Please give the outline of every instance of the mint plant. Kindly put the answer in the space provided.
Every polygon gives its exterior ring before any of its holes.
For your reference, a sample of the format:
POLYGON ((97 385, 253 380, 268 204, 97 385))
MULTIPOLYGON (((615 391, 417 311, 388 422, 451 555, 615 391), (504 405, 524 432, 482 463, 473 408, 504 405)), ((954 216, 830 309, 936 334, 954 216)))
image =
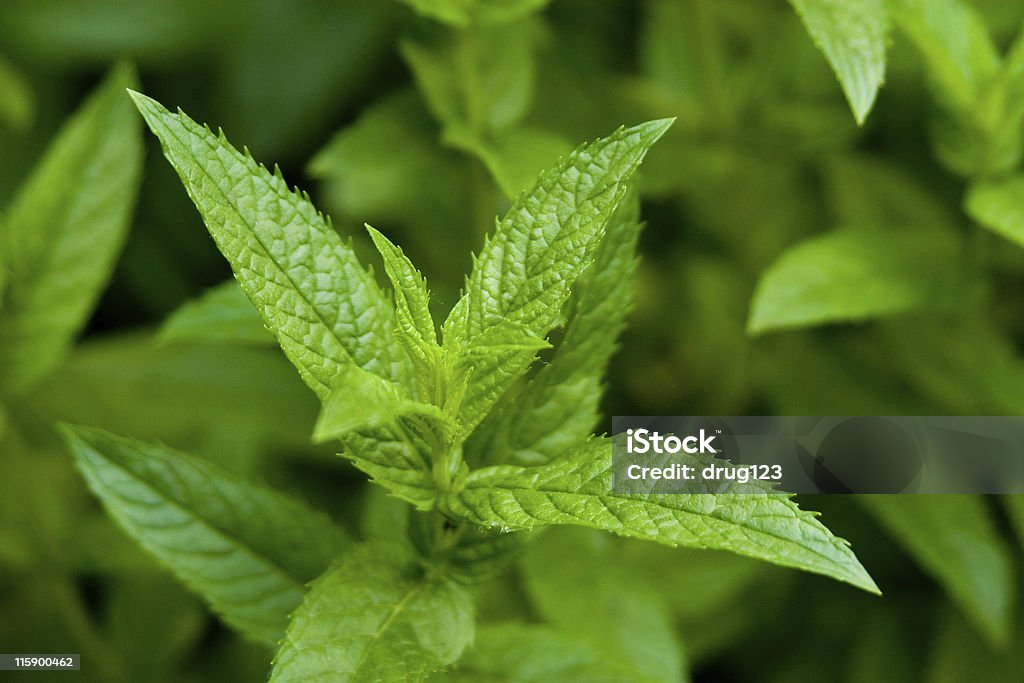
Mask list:
POLYGON ((84 427, 65 426, 65 435, 90 486, 124 530, 208 602, 230 626, 277 649, 271 680, 421 680, 436 670, 455 668, 474 631, 472 584, 499 573, 533 530, 552 525, 576 525, 667 545, 724 550, 832 577, 875 593, 876 586, 845 543, 785 495, 628 495, 611 492, 611 441, 593 434, 601 379, 629 307, 638 223, 638 198, 629 185, 646 153, 672 124, 659 119, 617 132, 576 149, 517 197, 476 256, 462 293, 438 331, 425 278, 383 233, 367 227, 393 289, 389 296, 308 197, 206 128, 134 91, 135 102, 235 274, 236 280, 322 407, 313 438, 340 441, 343 457, 411 508, 407 544, 356 543, 300 500, 241 479, 187 454, 84 427), (542 349, 551 354, 549 363, 531 373, 542 349), (565 336, 553 349, 549 334, 562 327, 565 336))

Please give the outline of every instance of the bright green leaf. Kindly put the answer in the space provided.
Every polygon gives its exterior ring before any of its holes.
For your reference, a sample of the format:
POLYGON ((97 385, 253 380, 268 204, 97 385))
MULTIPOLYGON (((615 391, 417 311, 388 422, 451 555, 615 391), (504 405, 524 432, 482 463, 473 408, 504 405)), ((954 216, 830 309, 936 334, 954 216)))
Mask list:
POLYGON ((505 320, 482 332, 468 349, 454 343, 445 347, 449 358, 455 358, 451 374, 452 394, 447 397, 446 408, 450 411, 453 406, 458 409, 457 419, 461 435, 466 435, 482 420, 515 379, 525 373, 534 361, 537 352, 551 347, 547 341, 537 336, 527 327, 512 320, 505 320))
POLYGON ((350 363, 388 379, 403 379, 406 368, 404 353, 393 341, 394 312, 371 275, 304 194, 289 190, 281 174, 268 172, 248 155, 238 152, 224 138, 199 125, 183 113, 172 114, 155 101, 138 93, 132 93, 136 105, 157 137, 223 254, 228 259, 243 290, 255 305, 308 385, 324 400, 329 394, 339 373, 350 363))
POLYGON ((274 343, 274 338, 264 325, 258 312, 235 281, 231 280, 209 290, 199 297, 187 303, 174 312, 162 325, 158 340, 165 343, 202 343, 256 345, 260 346, 274 343))
POLYGON ((382 545, 366 545, 355 548, 336 566, 315 582, 299 609, 294 614, 274 663, 271 683, 305 682, 318 680, 336 682, 422 681, 431 673, 454 662, 473 637, 472 603, 468 593, 442 576, 436 576, 396 548, 382 545))
POLYGON ((484 423, 481 432, 491 428, 497 431, 482 450, 487 463, 508 462, 539 464, 559 456, 588 437, 597 425, 604 372, 633 303, 633 278, 636 268, 636 246, 640 232, 638 196, 633 196, 622 204, 609 222, 594 263, 579 280, 570 299, 571 312, 564 336, 550 362, 541 369, 522 391, 508 394, 501 410, 495 411, 492 424, 484 423))
POLYGON ((414 369, 414 377, 419 397, 425 401, 437 400, 435 393, 439 380, 441 352, 433 319, 429 310, 429 294, 425 280, 401 250, 377 230, 367 225, 372 240, 383 258, 386 272, 393 286, 399 337, 407 353, 414 369))
POLYGON ((932 310, 955 309, 975 302, 981 294, 981 282, 964 262, 963 245, 954 232, 926 229, 904 229, 859 228, 837 230, 802 242, 785 252, 762 276, 752 300, 747 330, 754 334, 785 328, 801 327, 833 322, 855 321, 919 309, 932 310))
POLYGON ((9 392, 21 392, 53 369, 63 358, 80 328, 84 325, 112 270, 129 228, 141 167, 142 149, 137 123, 123 89, 134 83, 134 72, 127 66, 117 67, 59 133, 14 200, 6 216, 0 238, 0 256, 9 272, 0 321, 0 388, 9 392))
POLYGON ((189 587, 202 596, 227 623, 253 639, 272 645, 283 635, 289 614, 301 603, 305 584, 322 572, 345 546, 344 534, 325 517, 302 502, 272 490, 247 483, 202 460, 168 448, 112 435, 96 429, 66 426, 63 431, 87 483, 121 527, 189 587))
POLYGON ((1014 566, 1009 552, 993 523, 982 498, 964 495, 953 496, 871 495, 859 497, 866 507, 923 568, 942 584, 953 600, 993 644, 1005 643, 1008 637, 1014 600, 1014 566))
POLYGON ((844 541, 833 536, 811 513, 802 510, 786 496, 770 494, 619 494, 611 491, 612 447, 609 439, 597 438, 550 464, 529 468, 498 466, 472 471, 461 488, 442 502, 453 514, 485 527, 513 530, 565 524, 608 530, 620 535, 654 541, 668 545, 724 550, 828 576, 877 593, 875 584, 844 541))
MULTIPOLYGON (((443 422, 444 416, 440 409, 431 404, 420 403, 403 397, 398 387, 375 375, 352 367, 345 371, 336 388, 325 401, 314 432, 314 441, 319 443, 331 439, 341 438, 353 432, 375 428, 390 424, 404 416, 421 416, 432 422, 443 422)), ((439 433, 436 438, 442 439, 444 435, 439 433)))
MULTIPOLYGON (((533 188, 517 199, 477 257, 463 295, 452 311, 443 328, 446 349, 455 346, 466 350, 482 344, 496 325, 517 325, 541 340, 558 320, 573 285, 593 262, 608 222, 625 195, 630 180, 648 150, 671 125, 672 120, 660 120, 617 131, 612 135, 580 147, 558 166, 542 175, 533 188)), ((534 353, 527 348, 496 364, 476 367, 475 375, 489 376, 485 400, 466 401, 460 419, 468 430, 477 424, 493 404, 530 363, 534 353)), ((470 376, 469 387, 479 384, 477 376, 470 376)))
POLYGON ((862 125, 871 109, 885 76, 886 33, 888 23, 884 0, 790 0, 816 44, 826 57, 840 82, 858 124, 862 125))

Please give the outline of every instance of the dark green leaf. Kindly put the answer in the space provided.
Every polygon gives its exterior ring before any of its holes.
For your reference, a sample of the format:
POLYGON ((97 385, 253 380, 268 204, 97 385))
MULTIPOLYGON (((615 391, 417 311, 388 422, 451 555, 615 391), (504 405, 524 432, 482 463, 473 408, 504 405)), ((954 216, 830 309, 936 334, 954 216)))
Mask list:
POLYGON ((241 480, 200 459, 170 449, 112 435, 96 429, 65 426, 66 439, 89 486, 124 530, 193 590, 201 595, 231 626, 257 641, 274 645, 283 634, 289 614, 301 603, 305 583, 320 574, 346 545, 344 535, 327 518, 300 501, 241 480))

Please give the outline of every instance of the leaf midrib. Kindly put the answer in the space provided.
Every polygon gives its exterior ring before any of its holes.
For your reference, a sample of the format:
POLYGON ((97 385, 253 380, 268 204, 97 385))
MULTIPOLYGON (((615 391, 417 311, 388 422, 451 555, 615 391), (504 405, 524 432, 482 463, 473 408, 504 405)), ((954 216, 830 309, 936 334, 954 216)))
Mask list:
POLYGON ((409 589, 391 608, 388 614, 378 627, 371 639, 363 650, 357 663, 353 670, 353 674, 359 674, 377 643, 387 630, 407 607, 412 600, 422 591, 431 580, 430 576, 424 576, 412 585, 409 589))
MULTIPOLYGON (((615 496, 604 496, 563 490, 532 488, 525 486, 512 486, 505 484, 483 484, 478 480, 467 484, 466 488, 484 491, 488 489, 494 489, 511 492, 526 492, 544 494, 551 493, 578 496, 582 498, 597 499, 604 505, 605 497, 620 501, 630 501, 648 504, 652 505, 659 509, 702 518, 712 519, 720 523, 729 524, 746 533, 762 536, 795 546, 821 558, 833 565, 848 569, 850 565, 839 562, 836 558, 815 549, 799 544, 793 539, 781 536, 770 532, 741 525, 734 522, 709 515, 659 505, 643 499, 633 499, 615 496)), ((849 549, 834 536, 835 542, 831 542, 831 546, 841 552, 849 549)), ((654 539, 658 537, 644 534, 643 538, 654 539)), ((794 519, 803 522, 799 515, 795 515, 794 519)), ((560 510, 560 514, 576 517, 560 510)), ((622 529, 630 529, 624 524, 622 529)), ((857 576, 855 572, 850 578, 857 576)))

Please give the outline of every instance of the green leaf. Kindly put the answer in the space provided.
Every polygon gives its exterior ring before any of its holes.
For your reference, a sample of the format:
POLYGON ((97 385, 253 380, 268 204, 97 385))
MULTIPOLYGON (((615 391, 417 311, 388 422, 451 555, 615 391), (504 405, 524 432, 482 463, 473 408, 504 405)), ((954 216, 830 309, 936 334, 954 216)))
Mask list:
POLYGON ((874 103, 878 90, 884 81, 886 40, 888 24, 887 14, 883 0, 790 0, 819 49, 823 52, 840 82, 858 124, 863 124, 874 103))
POLYGON ((1015 175, 999 180, 979 182, 971 186, 967 195, 965 209, 972 218, 985 227, 1020 246, 1024 246, 1024 175, 1015 175))
POLYGON ((252 345, 261 346, 274 343, 274 339, 265 326, 258 312, 235 281, 232 280, 210 289, 202 295, 177 309, 162 325, 158 339, 163 343, 202 343, 252 345))
MULTIPOLYGON (((519 196, 478 255, 464 293, 443 325, 445 348, 472 349, 485 343, 492 344, 486 334, 500 324, 521 326, 527 334, 542 339, 557 322, 573 285, 593 262, 611 216, 625 196, 629 182, 649 148, 661 137, 673 121, 660 120, 625 129, 577 149, 560 165, 542 175, 531 190, 519 196)), ((467 430, 476 425, 497 399, 530 363, 534 352, 526 348, 499 363, 477 364, 468 385, 480 384, 478 377, 490 377, 485 399, 464 402, 459 418, 467 430)))
MULTIPOLYGON (((559 456, 588 437, 598 422, 604 372, 633 304, 633 279, 637 266, 636 247, 640 232, 638 195, 634 195, 622 203, 608 224, 593 264, 578 281, 570 301, 571 314, 564 335, 551 361, 543 367, 521 392, 508 394, 501 410, 495 410, 493 429, 497 432, 486 447, 486 463, 517 462, 523 464, 539 464, 559 456)), ((492 426, 485 422, 480 431, 492 426)))
POLYGON ((475 22, 488 23, 498 23, 513 20, 538 10, 546 5, 550 0, 402 0, 408 5, 423 15, 453 26, 465 27, 475 22))
MULTIPOLYGON (((929 661, 923 669, 925 683, 957 683, 968 680, 984 681, 988 683, 1017 683, 1024 679, 1024 659, 1019 655, 1024 645, 1024 640, 1018 632, 1013 642, 1002 648, 992 648, 991 644, 982 639, 967 621, 952 608, 945 608, 937 615, 930 618, 930 631, 934 634, 931 645, 929 661)), ((922 671, 921 662, 916 662, 915 670, 922 671)))
MULTIPOLYGON (((395 495, 423 510, 432 509, 436 502, 437 486, 432 475, 430 458, 434 444, 424 439, 432 437, 432 432, 439 431, 430 427, 416 431, 396 426, 393 420, 380 420, 379 426, 362 428, 344 434, 341 438, 343 449, 342 456, 350 460, 353 464, 395 495)), ((370 410, 371 416, 378 410, 370 410)), ((415 409, 425 404, 416 404, 415 409)))
POLYGON ((463 436, 469 434, 501 397, 512 382, 526 372, 535 359, 537 352, 551 346, 546 340, 537 336, 527 327, 512 320, 505 320, 495 325, 478 336, 472 346, 464 348, 455 341, 446 346, 446 356, 451 368, 451 388, 446 403, 446 412, 457 410, 458 435, 463 436))
POLYGON ((971 415, 976 414, 1020 414, 1024 409, 1024 394, 1019 390, 1024 383, 1024 365, 1017 351, 1014 341, 985 308, 979 308, 960 315, 948 316, 923 315, 895 318, 875 327, 881 338, 871 341, 870 354, 880 358, 885 365, 894 369, 917 397, 934 399, 942 406, 943 414, 971 415))
POLYGON ((436 576, 396 548, 384 545, 363 545, 348 553, 341 562, 313 584, 305 600, 293 616, 284 640, 275 658, 271 683, 320 680, 336 682, 422 681, 431 673, 454 662, 473 637, 472 603, 468 593, 442 576, 436 576))
POLYGON ((981 282, 965 262, 962 243, 955 233, 943 230, 855 228, 838 230, 807 240, 789 249, 763 274, 753 297, 748 325, 749 333, 756 334, 779 329, 808 326, 832 322, 853 321, 905 312, 915 309, 944 310, 960 308, 977 301, 981 293, 981 282))
MULTIPOLYGON (((392 424, 401 417, 421 416, 427 418, 430 422, 443 424, 445 417, 438 407, 405 398, 397 386, 377 376, 350 366, 339 381, 339 385, 325 401, 314 431, 314 441, 318 443, 331 439, 340 438, 353 432, 366 430, 392 424)), ((439 433, 436 438, 443 439, 443 434, 439 433)))
POLYGON ((1010 553, 995 527, 982 498, 964 495, 924 496, 889 495, 860 496, 862 503, 923 568, 943 586, 952 599, 992 644, 1003 644, 1008 640, 1014 599, 1015 571, 1010 553))
POLYGON ((811 513, 802 510, 786 496, 770 494, 619 494, 611 491, 612 447, 609 439, 596 438, 554 462, 536 467, 495 466, 470 472, 461 489, 447 496, 440 505, 455 515, 484 527, 517 530, 559 524, 568 524, 611 531, 620 535, 654 541, 668 545, 724 550, 828 576, 872 592, 879 590, 844 541, 833 536, 811 513))
POLYGON ((217 136, 182 113, 172 114, 155 101, 138 93, 132 93, 136 105, 157 137, 223 254, 228 260, 242 289, 255 305, 308 385, 325 400, 342 370, 350 363, 391 380, 403 380, 406 369, 404 354, 393 339, 394 310, 370 274, 304 194, 289 190, 281 174, 268 172, 248 155, 235 150, 223 135, 217 136))
POLYGON ((132 434, 142 440, 168 442, 242 475, 260 468, 263 458, 284 452, 299 458, 329 458, 330 452, 312 450, 308 439, 320 405, 278 350, 267 348, 202 345, 157 345, 150 334, 107 335, 77 345, 64 365, 21 398, 29 413, 71 423, 102 425, 110 431, 132 434))
POLYGON ((970 114, 979 106, 981 86, 996 73, 1000 60, 996 49, 983 22, 973 7, 961 0, 888 0, 888 7, 895 22, 910 39, 924 59, 930 77, 941 100, 962 114, 970 114))
POLYGON ((1006 495, 1001 497, 1016 531, 1021 546, 1024 547, 1024 494, 1016 494, 1014 495, 1006 495))
POLYGON ((128 231, 141 168, 142 148, 137 123, 123 89, 135 82, 131 67, 121 66, 114 69, 101 86, 66 123, 13 201, 0 232, 0 267, 9 270, 0 319, 0 389, 9 393, 21 392, 52 370, 62 359, 87 318, 111 272, 128 231))
POLYGON ((35 102, 31 89, 24 79, 6 59, 0 56, 0 120, 16 129, 23 129, 30 123, 34 116, 35 102))
POLYGON ((610 218, 626 194, 628 183, 649 149, 665 132, 672 123, 671 118, 649 122, 630 128, 621 128, 610 136, 582 146, 556 167, 544 173, 532 188, 516 200, 478 256, 463 295, 446 322, 445 333, 470 342, 485 330, 503 320, 513 320, 523 324, 539 336, 545 335, 557 319, 572 286, 593 260, 610 218))
POLYGON ((506 196, 514 198, 529 187, 543 170, 556 164, 557 160, 571 151, 571 146, 560 136, 541 129, 524 127, 517 127, 507 131, 482 138, 463 128, 452 127, 445 131, 444 142, 477 156, 483 162, 499 187, 506 196))
POLYGON ((414 376, 419 398, 425 401, 437 401, 439 397, 435 395, 441 369, 441 348, 437 341, 436 329, 429 308, 430 295, 427 289, 425 280, 401 250, 378 231, 367 225, 372 240, 383 258, 386 272, 393 286, 399 337, 414 368, 414 376))
POLYGON ((106 631, 113 649, 122 657, 129 672, 128 679, 140 683, 158 683, 166 680, 179 670, 204 636, 208 625, 207 613, 202 604, 175 581, 173 577, 148 572, 144 573, 129 573, 110 582, 107 587, 111 597, 106 602, 105 619, 106 631))
POLYGON ((589 644, 608 659, 633 672, 635 677, 653 681, 676 682, 684 678, 685 656, 677 635, 675 622, 662 595, 657 592, 657 584, 639 580, 618 558, 628 541, 590 530, 575 528, 560 528, 549 531, 529 547, 519 565, 533 607, 545 620, 589 644), (586 592, 578 590, 579 586, 587 586, 586 592))
POLYGON ((435 117, 444 127, 463 128, 477 135, 509 128, 522 119, 529 110, 533 100, 536 67, 534 53, 540 32, 536 20, 527 19, 515 23, 491 26, 479 26, 445 35, 432 41, 403 40, 400 45, 402 54, 412 71, 419 89, 435 117))
MULTIPOLYGON (((520 683, 639 683, 650 679, 639 679, 636 673, 621 665, 607 653, 592 647, 567 631, 544 625, 506 622, 480 627, 472 645, 459 661, 454 671, 437 674, 429 679, 433 683, 497 683, 505 681, 520 683)), ((578 586, 574 586, 573 591, 577 592, 578 586)))
POLYGON ((957 225, 961 218, 919 175, 874 155, 844 154, 827 159, 823 169, 830 214, 835 225, 912 225, 941 227, 957 225))
POLYGON ((301 603, 305 583, 320 574, 346 545, 344 535, 324 516, 299 501, 272 490, 247 483, 202 460, 171 449, 113 435, 93 428, 64 426, 64 434, 87 483, 121 527, 189 587, 202 596, 227 623, 253 639, 274 645, 284 632, 289 614, 301 603))

